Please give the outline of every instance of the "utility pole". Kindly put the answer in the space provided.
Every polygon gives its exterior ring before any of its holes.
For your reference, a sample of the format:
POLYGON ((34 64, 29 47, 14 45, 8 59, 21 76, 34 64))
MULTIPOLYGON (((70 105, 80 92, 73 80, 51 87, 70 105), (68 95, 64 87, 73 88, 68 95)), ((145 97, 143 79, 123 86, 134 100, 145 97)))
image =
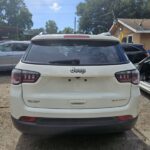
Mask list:
POLYGON ((115 15, 114 10, 112 10, 113 20, 114 24, 117 20, 117 19, 115 15))
POLYGON ((76 16, 74 19, 74 34, 76 34, 77 22, 76 16))

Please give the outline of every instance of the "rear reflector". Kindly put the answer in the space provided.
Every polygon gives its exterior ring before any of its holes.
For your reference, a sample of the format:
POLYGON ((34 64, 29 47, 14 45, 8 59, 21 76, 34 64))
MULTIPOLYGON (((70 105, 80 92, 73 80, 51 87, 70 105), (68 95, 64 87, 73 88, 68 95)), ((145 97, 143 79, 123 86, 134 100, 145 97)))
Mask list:
POLYGON ((20 118, 20 121, 33 123, 37 121, 37 118, 36 117, 32 117, 24 116, 20 118))
POLYGON ((21 70, 17 69, 13 69, 11 77, 11 83, 15 85, 18 85, 22 83, 34 83, 39 79, 40 75, 40 73, 32 71, 21 70))
POLYGON ((117 72, 115 75, 118 81, 122 83, 130 82, 131 83, 137 85, 139 84, 139 71, 137 70, 131 70, 127 71, 117 72))
POLYGON ((132 120, 134 118, 130 115, 127 115, 123 116, 119 116, 116 118, 120 121, 125 121, 132 120))
POLYGON ((64 38, 69 39, 89 39, 90 37, 86 35, 65 35, 64 38))

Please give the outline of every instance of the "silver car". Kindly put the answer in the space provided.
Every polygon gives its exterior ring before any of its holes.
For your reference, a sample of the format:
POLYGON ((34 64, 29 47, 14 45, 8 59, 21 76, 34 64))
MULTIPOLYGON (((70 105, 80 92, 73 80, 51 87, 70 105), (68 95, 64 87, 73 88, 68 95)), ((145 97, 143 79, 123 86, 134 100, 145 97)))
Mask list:
POLYGON ((12 70, 19 61, 25 52, 28 47, 30 43, 29 41, 9 41, 1 43, 0 44, 0 71, 3 71, 12 70))

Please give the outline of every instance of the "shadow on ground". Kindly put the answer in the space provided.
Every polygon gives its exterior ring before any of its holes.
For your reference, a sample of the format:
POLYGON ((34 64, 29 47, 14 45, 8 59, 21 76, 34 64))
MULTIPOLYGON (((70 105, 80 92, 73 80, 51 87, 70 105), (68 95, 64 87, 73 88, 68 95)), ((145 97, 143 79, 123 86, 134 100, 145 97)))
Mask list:
POLYGON ((11 71, 0 71, 0 77, 5 76, 10 76, 11 75, 11 71))
POLYGON ((11 71, 6 71, 8 72, 4 71, 6 72, 3 71, 1 72, 0 73, 0 84, 9 84, 10 82, 11 71))
POLYGON ((129 131, 123 134, 96 135, 78 136, 72 136, 70 135, 66 136, 64 135, 46 138, 43 137, 39 138, 34 136, 25 135, 21 135, 17 144, 16 149, 17 150, 150 150, 150 146, 146 145, 143 141, 136 136, 132 131, 129 131))

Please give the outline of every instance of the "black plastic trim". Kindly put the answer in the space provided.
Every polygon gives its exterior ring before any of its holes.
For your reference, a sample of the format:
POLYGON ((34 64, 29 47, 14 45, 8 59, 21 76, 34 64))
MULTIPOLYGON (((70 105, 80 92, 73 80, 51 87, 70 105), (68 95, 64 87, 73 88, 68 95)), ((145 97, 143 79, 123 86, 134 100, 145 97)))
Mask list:
POLYGON ((126 121, 122 121, 116 120, 118 119, 114 117, 104 118, 95 118, 71 119, 60 119, 42 118, 38 118, 38 121, 35 123, 29 123, 18 120, 12 117, 12 120, 15 127, 20 131, 24 133, 36 135, 51 135, 56 134, 69 133, 74 134, 72 133, 79 134, 87 134, 91 133, 94 134, 118 132, 122 132, 128 130, 129 130, 134 126, 136 122, 138 117, 135 118, 131 120, 126 121))

